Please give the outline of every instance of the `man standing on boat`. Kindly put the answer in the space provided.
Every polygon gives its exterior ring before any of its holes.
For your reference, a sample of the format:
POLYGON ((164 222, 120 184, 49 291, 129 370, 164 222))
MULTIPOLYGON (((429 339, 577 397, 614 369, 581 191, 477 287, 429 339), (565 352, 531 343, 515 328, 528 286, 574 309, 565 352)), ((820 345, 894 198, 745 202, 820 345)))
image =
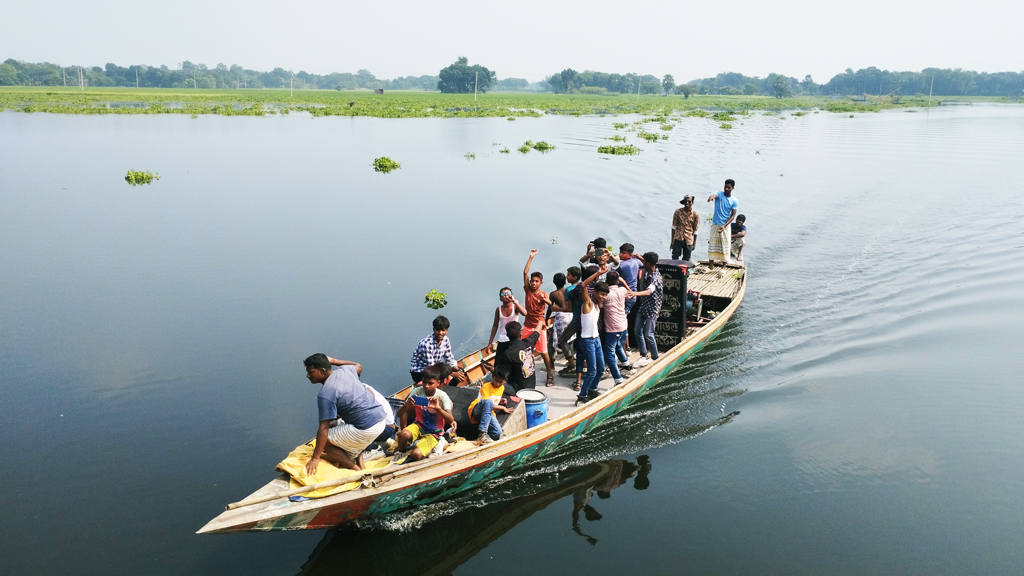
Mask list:
POLYGON ((439 362, 444 362, 453 368, 453 375, 460 385, 467 382, 467 375, 458 368, 457 362, 452 352, 450 341, 447 336, 450 325, 449 319, 442 315, 438 315, 433 321, 433 334, 421 340, 418 344, 410 361, 410 374, 414 383, 419 383, 422 379, 422 372, 426 367, 439 362))
POLYGON ((305 359, 306 376, 311 383, 323 385, 317 397, 319 417, 319 424, 314 451, 306 466, 306 473, 311 476, 315 475, 321 458, 340 468, 361 470, 363 465, 363 452, 385 429, 387 415, 372 393, 359 379, 363 367, 355 362, 333 359, 319 352, 305 359))
POLYGON ((695 246, 696 233, 699 227, 699 216, 693 208, 694 196, 686 195, 680 202, 683 206, 674 212, 672 223, 672 239, 671 252, 673 260, 688 260, 695 246))
POLYGON ((715 262, 727 263, 731 262, 730 253, 731 242, 730 233, 730 225, 736 216, 738 205, 737 199, 732 198, 732 192, 736 186, 733 179, 726 179, 724 186, 724 190, 709 197, 707 201, 715 203, 708 247, 708 257, 710 261, 715 262))
POLYGON ((543 282, 543 275, 539 272, 530 272, 532 261, 537 254, 538 250, 531 250, 530 255, 523 271, 526 316, 522 330, 522 337, 525 341, 534 331, 540 334, 536 344, 536 352, 542 356, 547 373, 546 385, 549 387, 554 385, 554 371, 553 362, 548 352, 548 332, 546 324, 546 313, 547 307, 553 305, 547 294, 539 288, 543 282))

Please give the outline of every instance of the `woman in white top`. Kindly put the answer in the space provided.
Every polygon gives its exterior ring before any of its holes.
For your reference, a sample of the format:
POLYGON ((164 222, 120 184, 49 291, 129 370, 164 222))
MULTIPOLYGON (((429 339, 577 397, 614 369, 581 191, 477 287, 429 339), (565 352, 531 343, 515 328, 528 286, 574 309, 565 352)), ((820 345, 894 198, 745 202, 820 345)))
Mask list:
POLYGON ((608 293, 608 285, 604 282, 598 282, 594 288, 593 300, 587 287, 602 275, 608 273, 609 267, 606 263, 596 272, 581 284, 581 292, 582 299, 580 321, 580 354, 585 358, 586 372, 576 403, 586 402, 598 395, 598 385, 605 369, 605 363, 598 325, 600 312, 598 306, 608 293))
POLYGON ((510 287, 503 287, 499 292, 501 305, 496 308, 489 340, 488 352, 496 352, 499 356, 508 345, 509 341, 505 328, 508 323, 514 321, 519 322, 519 314, 526 315, 526 310, 517 302, 510 287), (497 347, 494 343, 497 334, 497 347))

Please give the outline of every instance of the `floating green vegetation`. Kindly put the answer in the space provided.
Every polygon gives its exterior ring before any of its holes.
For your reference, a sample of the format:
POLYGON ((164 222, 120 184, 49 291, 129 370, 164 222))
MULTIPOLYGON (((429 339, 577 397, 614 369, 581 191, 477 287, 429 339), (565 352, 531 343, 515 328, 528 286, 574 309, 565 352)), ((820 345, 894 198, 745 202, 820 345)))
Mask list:
POLYGON ((736 121, 736 117, 732 116, 730 112, 719 112, 712 115, 712 120, 723 122, 727 122, 736 121))
POLYGON ((468 160, 473 160, 477 157, 476 156, 474 152, 468 152, 465 154, 465 158, 468 160))
POLYGON ((499 153, 505 154, 509 154, 510 153, 510 149, 506 147, 499 150, 499 153))
POLYGON ((849 118, 854 118, 854 116, 855 115, 851 114, 850 113, 849 118))
POLYGON ((605 139, 614 141, 619 142, 624 142, 626 141, 626 137, 621 135, 613 135, 615 136, 603 138, 605 139))
MULTIPOLYGON (((645 115, 644 122, 660 122, 672 116, 708 117, 706 110, 766 110, 817 109, 838 113, 866 112, 894 108, 922 108, 929 105, 927 96, 906 96, 897 101, 891 98, 871 98, 867 101, 854 101, 823 96, 804 96, 778 99, 766 96, 691 95, 688 99, 683 96, 627 95, 551 94, 497 92, 481 94, 474 100, 472 94, 448 94, 420 91, 390 91, 384 96, 369 92, 326 90, 296 90, 292 96, 287 89, 216 90, 212 89, 168 89, 109 87, 89 87, 85 88, 2 86, 0 90, 0 110, 76 114, 166 114, 246 116, 286 115, 297 111, 316 117, 335 116, 366 116, 386 118, 433 117, 504 117, 512 120, 522 117, 538 117, 548 114, 573 116, 638 114, 645 115)), ((933 98, 932 107, 943 98, 933 98)))
POLYGON ((521 153, 525 154, 529 152, 532 148, 531 146, 524 145, 520 147, 519 146, 518 151, 521 153))
POLYGON ((387 173, 393 170, 399 169, 401 165, 388 157, 378 157, 373 162, 374 171, 382 173, 387 173))
POLYGON ((628 127, 628 123, 623 123, 615 122, 617 123, 613 123, 613 125, 614 129, 618 130, 620 129, 624 129, 628 127))
POLYGON ((131 185, 134 186, 149 184, 154 180, 158 180, 160 175, 151 173, 147 171, 141 171, 129 170, 124 180, 131 185))
POLYGON ((640 153, 642 150, 632 145, 608 145, 606 146, 602 146, 598 148, 598 153, 617 155, 635 155, 640 153))
POLYGON ((533 140, 527 140, 524 144, 524 145, 532 148, 534 144, 532 141, 533 140))
POLYGON ((772 112, 768 111, 763 113, 763 116, 775 116, 776 114, 772 112))
POLYGON ((437 310, 447 306, 446 293, 441 293, 433 289, 425 295, 425 302, 428 308, 437 310))
POLYGON ((673 129, 673 126, 670 124, 661 124, 660 129, 664 131, 669 131, 673 129))
POLYGON ((909 109, 904 112, 911 113, 917 113, 918 111, 914 109, 909 109))
POLYGON ((556 146, 548 144, 544 141, 539 141, 533 145, 533 149, 537 150, 541 152, 545 152, 556 149, 556 146))
POLYGON ((732 129, 732 124, 723 122, 723 123, 720 124, 720 128, 723 129, 728 130, 732 129))
POLYGON ((638 131, 637 136, 651 142, 655 141, 659 139, 659 135, 642 131, 638 131))
POLYGON ((801 111, 797 111, 799 112, 792 113, 792 116, 800 117, 803 116, 808 115, 808 112, 801 111))

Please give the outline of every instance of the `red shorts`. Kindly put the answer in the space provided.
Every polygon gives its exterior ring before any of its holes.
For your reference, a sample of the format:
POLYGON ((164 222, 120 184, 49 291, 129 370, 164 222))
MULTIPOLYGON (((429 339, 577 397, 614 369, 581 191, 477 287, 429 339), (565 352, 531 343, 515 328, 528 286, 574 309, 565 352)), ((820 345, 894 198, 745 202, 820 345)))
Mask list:
MULTIPOLYGON (((540 336, 537 341, 534 350, 539 353, 544 354, 548 352, 548 331, 546 327, 540 331, 540 336)), ((525 339, 535 332, 535 328, 523 326, 521 333, 521 339, 525 339)))

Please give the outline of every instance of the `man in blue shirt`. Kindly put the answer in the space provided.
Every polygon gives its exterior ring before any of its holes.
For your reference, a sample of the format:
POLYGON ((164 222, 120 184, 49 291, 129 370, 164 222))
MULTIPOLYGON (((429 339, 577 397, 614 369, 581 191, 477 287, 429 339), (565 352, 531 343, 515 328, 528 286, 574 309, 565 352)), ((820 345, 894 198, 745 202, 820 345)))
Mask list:
POLYGON ((714 201, 715 205, 708 248, 708 257, 710 261, 715 262, 727 263, 731 262, 730 253, 731 240, 730 235, 730 225, 737 213, 738 203, 732 196, 732 192, 735 187, 735 181, 727 178, 724 185, 724 190, 708 198, 708 202, 714 201))
POLYGON ((306 376, 311 383, 323 385, 317 397, 319 417, 319 424, 314 451, 306 467, 307 474, 311 476, 316 473, 321 457, 337 467, 362 471, 363 461, 363 452, 385 428, 386 413, 371 391, 359 381, 363 366, 355 362, 338 360, 319 353, 305 359, 306 376), (332 366, 340 367, 333 371, 332 366))

